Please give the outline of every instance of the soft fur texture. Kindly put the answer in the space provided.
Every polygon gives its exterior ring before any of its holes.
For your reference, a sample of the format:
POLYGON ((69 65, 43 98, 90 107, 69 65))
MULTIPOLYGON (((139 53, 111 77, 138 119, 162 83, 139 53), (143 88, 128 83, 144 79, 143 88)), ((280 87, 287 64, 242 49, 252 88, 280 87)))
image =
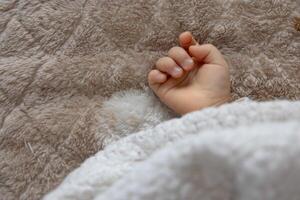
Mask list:
POLYGON ((300 61, 300 33, 297 24, 300 14, 300 2, 296 0, 268 0, 264 1, 226 0, 174 0, 170 1, 162 0, 137 1, 125 0, 51 0, 47 1, 37 0, 1 0, 0 5, 0 194, 3 199, 37 199, 60 183, 64 176, 91 155, 102 149, 104 145, 124 135, 150 127, 173 116, 147 89, 146 75, 158 57, 164 55, 170 47, 177 44, 177 38, 180 32, 187 30, 192 31, 200 42, 215 44, 226 56, 231 66, 232 80, 232 89, 235 97, 248 96, 260 100, 277 98, 300 99, 299 71, 300 61))
POLYGON ((243 101, 225 105, 219 108, 210 108, 189 114, 179 119, 170 120, 155 127, 129 136, 114 143, 84 162, 81 167, 72 172, 58 188, 44 198, 47 200, 80 200, 84 199, 111 200, 180 200, 184 199, 191 200, 197 199, 218 200, 232 199, 243 200, 286 200, 299 198, 300 170, 299 156, 300 152, 300 102, 273 102, 259 103, 248 101, 243 101))

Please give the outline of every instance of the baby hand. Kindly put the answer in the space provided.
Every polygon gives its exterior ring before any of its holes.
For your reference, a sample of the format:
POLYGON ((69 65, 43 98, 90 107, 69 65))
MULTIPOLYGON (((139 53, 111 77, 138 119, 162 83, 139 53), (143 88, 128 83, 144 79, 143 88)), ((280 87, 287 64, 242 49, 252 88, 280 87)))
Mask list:
POLYGON ((227 102, 231 99, 230 88, 229 69, 228 65, 222 55, 217 48, 210 44, 199 45, 194 39, 190 32, 184 32, 179 37, 180 47, 174 47, 169 50, 167 57, 160 58, 156 63, 156 69, 153 69, 148 75, 148 81, 150 86, 154 92, 160 99, 160 100, 177 113, 182 115, 190 112, 212 106, 220 105, 227 102))

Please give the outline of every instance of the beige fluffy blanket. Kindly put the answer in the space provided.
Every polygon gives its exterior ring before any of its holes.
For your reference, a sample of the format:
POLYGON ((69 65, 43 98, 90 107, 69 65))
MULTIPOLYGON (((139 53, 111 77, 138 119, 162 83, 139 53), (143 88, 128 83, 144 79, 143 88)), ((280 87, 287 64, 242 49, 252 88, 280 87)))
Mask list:
POLYGON ((145 129, 173 116, 148 90, 146 76, 156 59, 177 43, 177 37, 180 32, 188 30, 194 33, 198 41, 205 43, 213 43, 225 54, 231 66, 232 80, 232 90, 235 97, 249 96, 255 99, 264 100, 277 98, 300 99, 300 2, 296 0, 255 0, 251 1, 241 0, 142 0, 138 1, 126 0, 51 0, 47 1, 37 0, 0 0, 0 7, 0 199, 38 199, 44 194, 58 185, 67 174, 91 155, 102 149, 107 143, 129 133, 145 129))

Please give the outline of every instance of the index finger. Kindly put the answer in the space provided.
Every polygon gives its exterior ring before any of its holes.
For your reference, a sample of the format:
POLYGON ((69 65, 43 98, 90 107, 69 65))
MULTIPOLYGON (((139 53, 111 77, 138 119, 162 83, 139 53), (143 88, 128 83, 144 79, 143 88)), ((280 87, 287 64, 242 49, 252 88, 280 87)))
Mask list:
POLYGON ((189 53, 199 62, 203 62, 209 64, 215 64, 223 66, 227 66, 227 63, 224 58, 220 51, 214 46, 210 44, 206 44, 202 45, 198 45, 190 46, 189 49, 189 53))

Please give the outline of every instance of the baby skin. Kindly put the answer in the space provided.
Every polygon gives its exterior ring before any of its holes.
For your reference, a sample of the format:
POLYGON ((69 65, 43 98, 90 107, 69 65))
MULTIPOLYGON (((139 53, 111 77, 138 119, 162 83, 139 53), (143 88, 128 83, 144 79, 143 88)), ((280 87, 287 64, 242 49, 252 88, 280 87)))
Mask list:
POLYGON ((155 69, 151 70, 148 75, 148 81, 149 85, 154 92, 160 99, 164 103, 170 108, 177 113, 183 115, 190 112, 212 106, 218 106, 230 101, 231 98, 229 72, 229 67, 223 56, 217 48, 210 44, 205 44, 201 45, 197 43, 190 32, 184 32, 179 37, 180 47, 174 47, 169 50, 168 56, 158 59, 155 65, 155 69))

